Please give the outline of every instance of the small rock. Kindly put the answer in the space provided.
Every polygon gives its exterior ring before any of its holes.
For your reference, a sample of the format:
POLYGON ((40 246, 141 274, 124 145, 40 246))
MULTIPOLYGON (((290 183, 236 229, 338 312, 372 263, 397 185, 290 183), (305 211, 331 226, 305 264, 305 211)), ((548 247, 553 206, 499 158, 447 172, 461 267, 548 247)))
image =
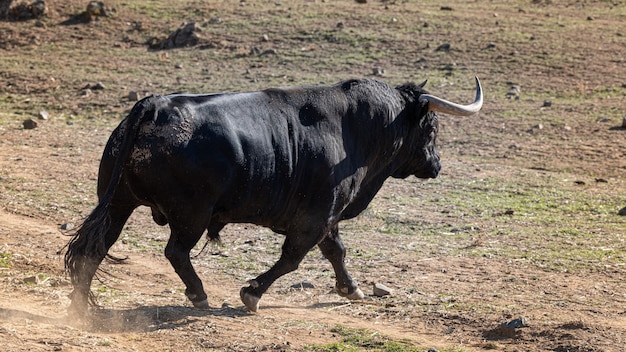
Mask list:
POLYGON ((38 124, 35 120, 31 119, 28 119, 23 121, 23 125, 24 129, 28 129, 28 130, 32 129, 37 128, 38 124))
POLYGON ((96 82, 95 84, 91 85, 90 89, 91 88, 93 90, 104 90, 106 88, 102 82, 96 82))
POLYGON ((37 284, 38 282, 37 277, 35 276, 31 276, 23 279, 23 283, 28 284, 37 284))
POLYGON ((514 98, 519 99, 519 94, 520 96, 521 89, 519 85, 513 84, 507 92, 506 95, 507 98, 510 99, 514 98))
POLYGON ((264 51, 258 56, 275 55, 276 55, 279 53, 274 49, 268 49, 264 51))
POLYGON ((525 317, 521 317, 519 318, 518 318, 502 324, 503 327, 514 329, 516 328, 520 328, 526 326, 527 326, 527 320, 525 317))
POLYGON ((437 52, 441 51, 446 52, 450 51, 451 47, 451 44, 447 43, 446 43, 439 45, 435 50, 435 52, 437 52))
POLYGON ((194 21, 189 23, 185 23, 175 31, 168 36, 168 38, 162 41, 157 41, 151 44, 153 49, 170 49, 184 47, 190 47, 199 44, 201 38, 199 34, 201 30, 194 21))
POLYGON ((85 11, 83 14, 85 20, 90 21, 96 20, 99 17, 108 17, 110 10, 105 6, 104 2, 100 1, 90 1, 87 6, 85 11))
POLYGON ((366 4, 367 2, 367 0, 355 0, 357 3, 362 4, 366 4))
POLYGON ((552 102, 549 100, 544 100, 542 107, 550 107, 552 106, 552 102))
POLYGON ((60 226, 61 230, 66 230, 68 231, 74 229, 75 225, 72 223, 65 223, 60 226))
POLYGON ((182 69, 183 67, 183 65, 179 63, 180 64, 176 64, 175 67, 177 69, 182 69))
POLYGON ((598 183, 608 183, 608 180, 603 178, 595 178, 595 181, 598 183))
POLYGON ((592 21, 595 19, 591 16, 588 16, 587 19, 588 21, 592 21))
POLYGON ((622 216, 626 216, 626 207, 622 208, 620 211, 619 209, 618 215, 622 216))
POLYGON ((312 289, 316 287, 312 284, 313 283, 307 281, 303 281, 303 282, 298 283, 290 286, 291 288, 304 290, 305 289, 312 289))
MULTIPOLYGON (((602 123, 608 122, 611 121, 611 118, 606 117, 602 117, 597 119, 597 122, 602 123)), ((626 118, 625 119, 626 121, 626 118)))
POLYGON ((266 34, 265 33, 262 37, 262 41, 267 42, 269 41, 269 36, 266 34))
POLYGON ((496 44, 492 42, 491 42, 487 45, 486 49, 492 49, 496 48, 496 44))
POLYGON ((138 101, 139 99, 139 93, 135 91, 130 91, 128 94, 128 99, 131 101, 138 101))
POLYGON ((377 283, 373 285, 373 294, 378 297, 382 297, 384 296, 391 295, 393 290, 384 285, 379 283, 377 283))
POLYGON ((376 76, 383 76, 385 74, 385 70, 384 69, 379 67, 374 67, 372 71, 372 74, 376 76))
POLYGON ((38 118, 41 120, 48 120, 49 116, 49 113, 45 110, 40 110, 38 114, 38 118))
POLYGON ((453 8, 449 6, 442 6, 441 5, 440 10, 445 11, 453 11, 453 8))

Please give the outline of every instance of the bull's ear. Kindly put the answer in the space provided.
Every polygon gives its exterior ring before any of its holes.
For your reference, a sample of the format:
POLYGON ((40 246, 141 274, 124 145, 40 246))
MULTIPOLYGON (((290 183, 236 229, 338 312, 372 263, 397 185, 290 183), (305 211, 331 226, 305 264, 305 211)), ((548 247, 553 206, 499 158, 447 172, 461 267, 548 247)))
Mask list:
POLYGON ((421 88, 424 88, 427 83, 427 80, 425 80, 421 83, 417 85, 421 88))

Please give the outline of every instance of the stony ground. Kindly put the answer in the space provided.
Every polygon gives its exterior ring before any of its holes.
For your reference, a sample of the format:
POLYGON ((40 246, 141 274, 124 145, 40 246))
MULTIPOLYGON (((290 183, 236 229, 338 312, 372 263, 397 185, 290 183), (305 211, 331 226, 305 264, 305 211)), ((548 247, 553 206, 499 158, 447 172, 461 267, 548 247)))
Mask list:
POLYGON ((293 1, 228 1, 211 4, 200 1, 108 1, 97 13, 83 1, 48 1, 44 16, 28 6, 0 15, 0 339, 6 351, 304 350, 461 351, 622 351, 626 343, 625 218, 617 214, 626 204, 626 130, 621 126, 626 113, 626 4, 622 1, 479 1, 447 5, 432 1, 293 1), (94 205, 98 162, 107 137, 137 98, 151 93, 239 91, 286 85, 330 84, 351 77, 375 77, 394 84, 428 79, 431 92, 461 102, 472 100, 473 75, 481 77, 487 98, 482 113, 472 118, 441 117, 440 147, 444 170, 436 180, 390 180, 362 216, 341 226, 351 272, 368 296, 362 303, 350 303, 332 293, 333 271, 317 250, 309 254, 298 271, 281 278, 263 298, 258 314, 247 313, 239 300, 238 289, 276 261, 282 238, 265 229, 245 224, 230 225, 223 231, 223 245, 194 249, 194 263, 209 295, 210 311, 195 311, 185 299, 182 285, 162 254, 169 230, 155 225, 146 209, 136 211, 112 252, 129 260, 122 264, 104 263, 102 279, 92 285, 103 308, 92 311, 87 323, 67 320, 70 287, 61 263, 67 236, 94 205), (375 297, 371 290, 377 282, 392 289, 391 296, 375 297))

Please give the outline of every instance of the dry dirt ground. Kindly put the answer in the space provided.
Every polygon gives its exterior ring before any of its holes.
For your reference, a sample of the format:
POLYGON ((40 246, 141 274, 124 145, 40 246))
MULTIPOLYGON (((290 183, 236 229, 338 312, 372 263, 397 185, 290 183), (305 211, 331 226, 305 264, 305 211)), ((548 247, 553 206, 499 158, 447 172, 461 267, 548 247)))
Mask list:
POLYGON ((439 1, 227 1, 210 4, 200 1, 105 1, 109 16, 83 20, 86 1, 47 1, 48 13, 40 19, 0 19, 0 342, 4 351, 59 351, 348 350, 417 351, 623 351, 626 345, 626 218, 617 214, 626 204, 626 129, 621 127, 626 114, 626 5, 624 1, 477 1, 444 4, 439 1), (460 102, 472 99, 472 75, 481 77, 486 93, 485 107, 476 118, 441 117, 440 144, 444 169, 438 180, 390 180, 361 217, 340 227, 348 249, 348 267, 367 295, 363 302, 349 303, 331 292, 334 281, 330 266, 317 250, 309 254, 298 271, 279 279, 262 299, 259 313, 247 313, 239 301, 238 289, 276 261, 282 238, 265 229, 244 224, 229 225, 222 233, 223 245, 196 248, 194 263, 209 295, 210 310, 194 310, 184 297, 183 286, 162 254, 168 231, 154 224, 144 208, 136 211, 112 252, 127 259, 123 264, 104 263, 100 282, 92 284, 102 308, 92 310, 86 323, 66 319, 70 286, 61 262, 67 236, 96 203, 95 190, 98 161, 108 135, 134 103, 128 93, 208 92, 248 90, 285 85, 328 84, 352 77, 373 76, 395 84, 428 79, 431 92, 460 102), (154 48, 184 22, 197 22, 199 40, 191 46, 160 51, 154 48), (379 282, 394 290, 391 296, 374 297, 370 287, 379 282), (22 121, 32 118, 39 124, 36 129, 23 129, 22 121), (524 318, 523 326, 509 329, 501 324, 524 318), (46 121, 36 117, 42 109, 50 114, 46 121))

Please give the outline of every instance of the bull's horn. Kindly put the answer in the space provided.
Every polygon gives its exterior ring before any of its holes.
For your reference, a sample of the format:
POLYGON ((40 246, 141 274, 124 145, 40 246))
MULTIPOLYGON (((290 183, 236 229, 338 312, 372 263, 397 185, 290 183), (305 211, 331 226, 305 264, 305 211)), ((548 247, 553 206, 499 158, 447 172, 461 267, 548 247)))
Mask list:
POLYGON ((474 102, 469 105, 460 105, 429 94, 422 94, 419 98, 419 102, 429 102, 429 111, 434 111, 461 116, 468 116, 476 113, 481 109, 483 102, 483 93, 479 78, 475 76, 476 84, 476 96, 474 102))

